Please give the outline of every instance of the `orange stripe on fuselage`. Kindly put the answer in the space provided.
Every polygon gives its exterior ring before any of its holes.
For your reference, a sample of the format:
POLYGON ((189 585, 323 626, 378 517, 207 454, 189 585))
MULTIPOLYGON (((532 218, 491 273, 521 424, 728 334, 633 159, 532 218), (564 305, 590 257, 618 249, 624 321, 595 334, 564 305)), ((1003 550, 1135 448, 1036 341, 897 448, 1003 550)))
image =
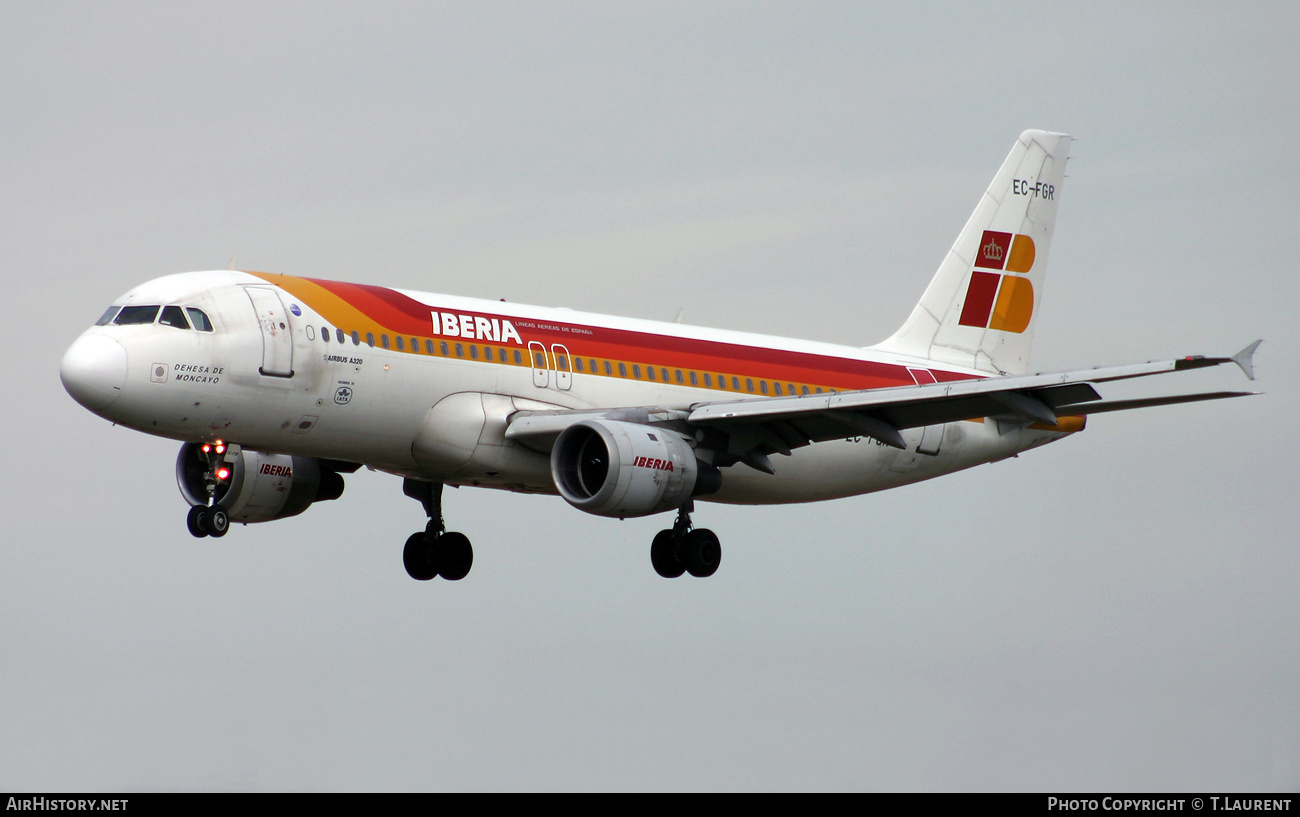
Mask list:
POLYGON ((319 282, 309 279, 258 272, 248 272, 253 275, 281 288, 293 296, 308 304, 328 322, 339 328, 346 328, 346 331, 382 331, 380 324, 375 321, 333 289, 322 286, 323 282, 319 282))
MULTIPOLYGON (((249 273, 279 287, 315 310, 326 322, 348 333, 398 336, 469 345, 514 348, 524 350, 522 365, 530 367, 526 346, 529 341, 566 346, 571 357, 582 357, 586 364, 581 372, 570 366, 575 374, 604 376, 604 361, 609 361, 616 377, 620 361, 628 367, 625 379, 634 379, 631 366, 656 367, 656 378, 647 378, 643 370, 641 380, 663 383, 662 369, 670 370, 669 385, 676 385, 676 371, 696 372, 697 382, 682 384, 734 393, 759 395, 776 393, 762 391, 762 383, 779 383, 786 394, 791 384, 810 391, 875 389, 915 384, 905 366, 802 352, 564 322, 557 316, 541 319, 498 313, 476 312, 424 303, 394 290, 374 286, 253 272, 249 273), (449 336, 434 331, 432 315, 434 311, 508 321, 520 332, 522 344, 449 336), (715 385, 705 386, 702 374, 709 373, 715 385), (721 374, 728 378, 721 389, 715 384, 721 374), (598 371, 590 371, 590 361, 599 361, 598 371), (755 381, 751 392, 745 381, 755 381), (730 380, 739 379, 739 390, 730 380)), ((932 370, 939 382, 974 379, 976 375, 932 370)))

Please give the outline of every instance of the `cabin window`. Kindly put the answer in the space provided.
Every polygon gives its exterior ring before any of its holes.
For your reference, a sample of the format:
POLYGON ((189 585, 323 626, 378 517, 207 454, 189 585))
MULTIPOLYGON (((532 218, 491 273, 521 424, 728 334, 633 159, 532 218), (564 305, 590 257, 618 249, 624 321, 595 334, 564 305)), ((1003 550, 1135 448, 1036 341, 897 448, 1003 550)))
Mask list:
POLYGON ((618 367, 619 377, 627 377, 627 371, 626 366, 623 362, 619 362, 618 367))
POLYGON ((464 358, 464 350, 462 344, 458 343, 454 346, 455 353, 458 358, 464 358))
POLYGON ((590 359, 588 360, 590 370, 593 374, 597 372, 597 363, 595 359, 590 359))
POLYGON ((149 306, 129 306, 122 308, 114 320, 114 325, 126 325, 149 324, 153 323, 160 308, 157 304, 149 306))
POLYGON ((381 341, 382 347, 386 349, 390 348, 389 345, 389 339, 385 332, 385 334, 381 334, 381 341))
POLYGON ((754 390, 752 378, 747 378, 745 382, 746 388, 747 393, 753 393, 754 390))
POLYGON ((560 371, 568 371, 568 361, 567 356, 560 354, 556 356, 556 368, 560 371))
POLYGON ((122 307, 114 305, 109 307, 96 323, 95 326, 103 326, 112 323, 114 318, 122 307))
MULTIPOLYGON (((396 349, 399 351, 405 351, 405 342, 403 336, 395 336, 396 349)), ((384 335, 385 341, 387 336, 384 335)))
POLYGON ((735 391, 739 391, 740 389, 739 381, 738 377, 734 376, 731 378, 732 390, 735 391))
POLYGON ((648 366, 646 371, 648 379, 652 381, 656 379, 655 375, 655 371, 652 366, 648 366))
POLYGON ((675 369, 675 379, 676 383, 680 384, 684 383, 682 371, 679 369, 675 369))
POLYGON ((321 333, 321 338, 324 343, 329 343, 330 339, 330 331, 327 327, 323 327, 321 333))
POLYGON ((469 347, 469 351, 471 359, 477 360, 479 356, 478 352, 479 346, 472 344, 469 347))
POLYGON ((419 342, 417 338, 411 336, 410 341, 410 347, 412 352, 419 352, 419 342))
POLYGON ((306 339, 310 341, 315 340, 315 333, 313 325, 307 325, 305 328, 306 339))
POLYGON ((515 365, 522 365, 522 357, 520 349, 515 349, 513 354, 515 365))
POLYGON ((432 355, 434 354, 434 348, 433 343, 431 339, 425 339, 425 349, 427 354, 432 355))
POLYGON ((492 348, 484 346, 484 356, 485 360, 490 361, 494 360, 493 352, 492 348))
POLYGON ((375 345, 375 341, 373 333, 367 332, 365 338, 366 336, 366 342, 368 346, 373 348, 375 345))
POLYGON ((584 363, 580 357, 574 357, 574 363, 575 371, 580 373, 584 371, 584 363))
POLYGON ((545 356, 543 352, 537 351, 533 351, 534 367, 538 369, 543 369, 547 368, 545 356))
POLYGON ((718 374, 717 379, 718 387, 723 390, 727 389, 726 379, 725 375, 718 374))
POLYGON ((604 360, 604 370, 606 376, 612 375, 611 364, 609 360, 604 360))
POLYGON ((351 339, 355 347, 360 345, 360 337, 358 331, 355 330, 351 332, 351 339))
POLYGON ((693 386, 698 386, 698 377, 697 372, 692 370, 689 373, 690 384, 693 386))
POLYGON ((711 388, 712 386, 712 382, 710 373, 705 372, 703 375, 704 386, 711 388))
POLYGON ((807 385, 803 385, 801 389, 801 393, 805 395, 809 394, 809 389, 807 385))

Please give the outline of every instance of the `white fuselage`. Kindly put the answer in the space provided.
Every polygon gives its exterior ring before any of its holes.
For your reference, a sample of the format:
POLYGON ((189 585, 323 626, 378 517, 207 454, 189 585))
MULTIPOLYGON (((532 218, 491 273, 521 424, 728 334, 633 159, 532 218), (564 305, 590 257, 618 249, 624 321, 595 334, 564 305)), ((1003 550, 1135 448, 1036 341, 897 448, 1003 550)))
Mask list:
MULTIPOLYGON (((495 302, 242 272, 202 272, 167 276, 139 286, 114 304, 118 307, 155 305, 202 311, 212 329, 158 322, 96 325, 71 346, 63 363, 63 378, 73 396, 98 415, 147 433, 189 442, 228 440, 253 450, 359 463, 381 470, 428 481, 555 493, 546 454, 503 436, 510 416, 520 410, 682 409, 713 401, 842 391, 984 377, 988 373, 856 348, 495 302)), ((739 464, 724 467, 720 491, 702 499, 733 503, 807 502, 875 491, 998 460, 1064 436, 1063 430, 1024 425, 1009 427, 978 419, 903 431, 906 449, 894 449, 866 436, 809 445, 773 459, 774 475, 739 464)))

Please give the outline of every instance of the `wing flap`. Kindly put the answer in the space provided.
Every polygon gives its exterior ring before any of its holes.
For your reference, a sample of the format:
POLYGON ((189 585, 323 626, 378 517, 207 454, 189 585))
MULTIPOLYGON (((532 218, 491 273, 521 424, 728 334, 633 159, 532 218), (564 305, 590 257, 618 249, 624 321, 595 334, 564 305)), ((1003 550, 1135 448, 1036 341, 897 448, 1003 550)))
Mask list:
POLYGON ((1069 406, 1062 409, 1062 414, 1093 414, 1142 408, 1256 395, 1258 392, 1222 391, 1124 400, 1107 401, 1077 406, 1069 406))

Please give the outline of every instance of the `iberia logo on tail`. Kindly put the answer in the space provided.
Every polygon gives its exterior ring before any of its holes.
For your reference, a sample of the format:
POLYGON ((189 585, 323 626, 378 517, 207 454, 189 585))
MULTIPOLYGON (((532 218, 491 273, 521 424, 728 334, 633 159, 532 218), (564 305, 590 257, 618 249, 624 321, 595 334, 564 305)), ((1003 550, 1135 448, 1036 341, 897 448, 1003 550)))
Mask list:
POLYGON ((985 230, 983 234, 959 321, 960 325, 1020 333, 1028 327, 1033 311, 1034 294, 1031 280, 1020 276, 1032 270, 1035 256, 1035 244, 1030 236, 985 230), (1000 270, 1010 275, 980 270, 1000 270))

